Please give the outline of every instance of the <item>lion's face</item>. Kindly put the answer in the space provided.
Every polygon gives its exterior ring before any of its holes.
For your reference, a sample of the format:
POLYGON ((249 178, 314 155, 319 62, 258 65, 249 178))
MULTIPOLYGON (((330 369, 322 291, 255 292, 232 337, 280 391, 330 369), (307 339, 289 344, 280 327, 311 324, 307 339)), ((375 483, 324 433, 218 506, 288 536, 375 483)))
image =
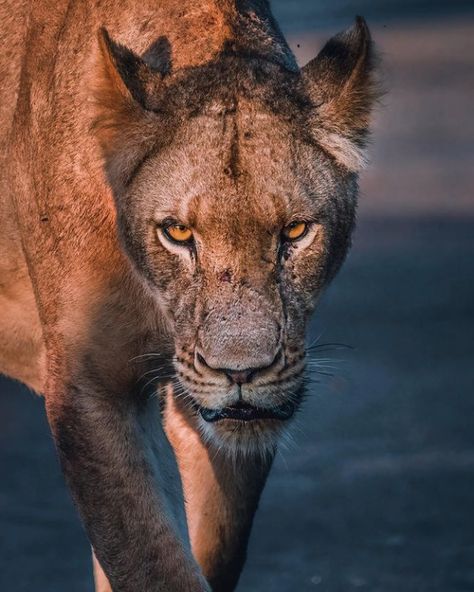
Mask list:
POLYGON ((242 105, 237 114, 214 108, 212 114, 196 118, 181 128, 170 146, 145 162, 131 184, 124 200, 132 205, 126 217, 134 223, 128 234, 140 238, 141 265, 169 321, 174 340, 177 393, 193 406, 207 435, 247 442, 259 438, 268 439, 289 421, 300 402, 304 384, 305 351, 304 344, 305 323, 328 276, 332 274, 347 246, 352 217, 346 206, 341 213, 338 202, 354 203, 353 186, 322 151, 313 145, 304 143, 288 124, 269 114, 256 113, 242 105))
POLYGON ((373 92, 371 85, 370 40, 365 25, 360 21, 356 28, 330 41, 305 75, 265 59, 249 58, 225 52, 214 62, 164 79, 149 70, 142 60, 104 38, 104 89, 98 98, 102 109, 96 123, 117 208, 119 229, 126 251, 147 283, 168 322, 175 352, 176 394, 196 416, 205 435, 242 450, 273 445, 274 437, 295 413, 304 391, 305 325, 325 284, 333 277, 346 255, 353 225, 357 186, 357 176, 373 92))

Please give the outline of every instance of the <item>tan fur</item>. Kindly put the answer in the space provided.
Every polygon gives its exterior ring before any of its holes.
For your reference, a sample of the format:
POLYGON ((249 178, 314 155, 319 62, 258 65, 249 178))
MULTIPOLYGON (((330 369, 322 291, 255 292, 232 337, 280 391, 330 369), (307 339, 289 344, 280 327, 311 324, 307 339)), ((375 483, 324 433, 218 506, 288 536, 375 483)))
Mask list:
POLYGON ((350 241, 357 190, 355 173, 360 167, 373 94, 370 36, 362 20, 301 73, 264 2, 145 0, 69 2, 65 0, 0 0, 1 43, 0 138, 0 370, 45 395, 48 417, 67 479, 105 573, 95 558, 97 591, 110 592, 109 578, 117 592, 160 590, 225 590, 234 590, 243 562, 251 523, 284 422, 273 418, 243 425, 205 423, 196 408, 223 409, 242 401, 265 411, 300 403, 304 382, 304 326, 322 291, 343 262, 350 241), (167 241, 163 226, 170 217, 194 229, 194 251, 167 241), (296 244, 282 244, 282 229, 295 220, 308 221, 308 233, 296 244), (163 397, 165 438, 157 400, 146 395, 149 382, 163 387, 171 379, 175 388, 163 397), (244 386, 229 381, 229 372, 252 375, 244 386), (186 525, 181 489, 186 499, 186 525))
POLYGON ((204 445, 199 435, 195 419, 172 395, 169 390, 165 418, 165 427, 176 454, 182 479, 186 503, 186 510, 193 553, 214 587, 218 589, 232 589, 236 582, 236 573, 239 573, 245 557, 245 549, 249 534, 254 513, 272 461, 272 456, 262 457, 256 462, 247 464, 244 471, 238 462, 231 462, 225 451, 217 452, 204 445), (239 564, 234 573, 229 573, 225 567, 235 561, 239 564))
POLYGON ((112 592, 112 589, 106 575, 103 570, 94 554, 93 555, 93 568, 94 574, 95 588, 96 592, 112 592))

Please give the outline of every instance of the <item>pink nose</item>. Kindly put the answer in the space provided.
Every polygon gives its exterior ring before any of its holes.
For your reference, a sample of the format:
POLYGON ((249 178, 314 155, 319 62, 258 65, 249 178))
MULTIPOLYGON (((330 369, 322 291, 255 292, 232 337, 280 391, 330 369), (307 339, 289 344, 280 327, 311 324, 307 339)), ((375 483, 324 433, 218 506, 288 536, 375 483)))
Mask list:
POLYGON ((258 369, 253 369, 235 370, 225 369, 219 369, 228 376, 231 382, 240 385, 250 382, 253 376, 258 369))

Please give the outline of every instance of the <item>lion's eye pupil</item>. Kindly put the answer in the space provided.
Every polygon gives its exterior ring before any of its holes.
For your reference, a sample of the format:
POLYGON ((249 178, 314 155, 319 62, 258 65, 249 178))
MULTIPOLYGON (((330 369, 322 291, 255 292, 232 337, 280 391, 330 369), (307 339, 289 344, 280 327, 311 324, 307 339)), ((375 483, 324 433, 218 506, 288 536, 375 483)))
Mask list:
POLYGON ((283 233, 284 237, 288 240, 294 241, 300 239, 306 234, 308 226, 306 222, 297 221, 288 225, 284 228, 283 233))

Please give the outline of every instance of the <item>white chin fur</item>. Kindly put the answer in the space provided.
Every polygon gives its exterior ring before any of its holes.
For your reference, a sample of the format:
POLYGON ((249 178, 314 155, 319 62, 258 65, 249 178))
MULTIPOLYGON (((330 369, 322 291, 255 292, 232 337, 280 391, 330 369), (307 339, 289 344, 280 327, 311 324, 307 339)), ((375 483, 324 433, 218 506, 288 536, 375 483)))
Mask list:
POLYGON ((263 458, 273 455, 279 440, 286 430, 289 423, 276 420, 241 422, 222 420, 226 423, 208 423, 199 416, 198 423, 203 440, 218 452, 235 459, 242 457, 259 456, 263 458))

